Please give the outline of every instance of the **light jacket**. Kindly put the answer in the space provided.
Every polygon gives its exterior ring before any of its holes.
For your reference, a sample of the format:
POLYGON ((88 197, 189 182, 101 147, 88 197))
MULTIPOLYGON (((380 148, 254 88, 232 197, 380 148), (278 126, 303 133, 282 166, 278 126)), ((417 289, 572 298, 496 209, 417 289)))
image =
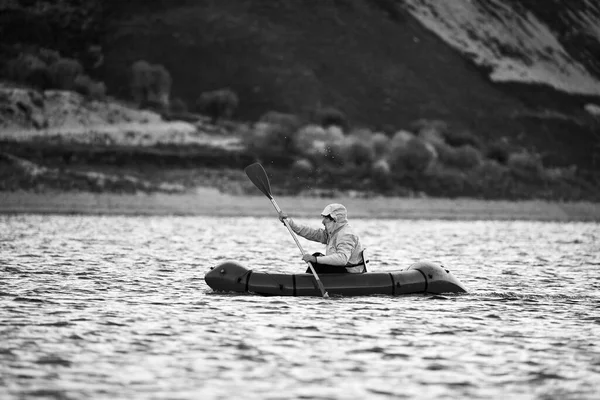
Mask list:
POLYGON ((293 231, 297 234, 309 240, 319 242, 326 245, 326 256, 318 256, 318 263, 323 264, 342 266, 346 266, 347 271, 353 273, 360 273, 364 272, 363 248, 359 237, 348 223, 346 216, 345 209, 342 205, 343 211, 331 216, 335 218, 335 223, 331 233, 327 232, 325 228, 315 229, 295 222, 289 217, 288 222, 293 231))

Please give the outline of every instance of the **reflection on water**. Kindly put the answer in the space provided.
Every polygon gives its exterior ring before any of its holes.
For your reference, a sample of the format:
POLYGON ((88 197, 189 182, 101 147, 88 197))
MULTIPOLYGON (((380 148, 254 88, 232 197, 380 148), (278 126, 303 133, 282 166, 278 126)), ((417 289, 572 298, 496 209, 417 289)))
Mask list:
MULTIPOLYGON (((292 239, 276 218, 226 218, 51 216, 0 216, 0 399, 23 398, 73 399, 93 398, 250 399, 317 398, 325 399, 390 398, 564 398, 593 399, 600 393, 600 235, 599 224, 571 223, 353 220, 372 258, 371 270, 399 270, 418 260, 442 260, 471 291, 466 295, 334 298, 287 298, 212 293, 202 279, 209 267, 230 258, 253 268, 278 272, 298 272, 305 269, 292 239)), ((321 251, 320 244, 301 241, 308 251, 321 251)))

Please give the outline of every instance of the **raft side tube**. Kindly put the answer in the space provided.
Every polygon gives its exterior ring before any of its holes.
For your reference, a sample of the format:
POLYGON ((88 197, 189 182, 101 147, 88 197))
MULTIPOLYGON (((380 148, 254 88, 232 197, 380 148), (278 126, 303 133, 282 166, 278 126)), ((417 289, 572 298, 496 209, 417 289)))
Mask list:
POLYGON ((392 280, 389 273, 378 273, 356 274, 352 273, 350 274, 342 274, 344 279, 337 279, 331 274, 325 274, 321 275, 321 279, 325 287, 329 293, 347 296, 354 296, 376 294, 381 294, 392 295, 392 280))
MULTIPOLYGON (((391 278, 389 273, 379 273, 357 274, 343 273, 341 274, 320 274, 319 276, 325 288, 329 295, 355 296, 381 294, 389 295, 393 295, 391 278)), ((320 296, 320 292, 316 289, 314 278, 311 274, 296 274, 296 296, 302 296, 313 295, 320 296)))
POLYGON ((394 287, 393 290, 393 294, 396 295, 420 293, 427 291, 427 282, 425 278, 422 273, 416 270, 412 271, 397 271, 391 273, 393 280, 394 287))
POLYGON ((423 277, 426 281, 427 286, 424 291, 435 294, 448 293, 463 293, 467 292, 466 287, 447 269, 440 264, 426 261, 422 261, 413 264, 408 267, 407 271, 417 271, 423 275, 423 277))
MULTIPOLYGON (((248 284, 248 291, 259 294, 266 295, 291 296, 295 295, 294 280, 294 276, 289 274, 271 273, 260 271, 262 272, 257 272, 251 275, 248 284)), ((320 293, 317 289, 318 294, 320 295, 320 293)))
MULTIPOLYGON (((259 294, 266 295, 305 296, 316 296, 321 297, 321 293, 316 285, 314 275, 305 273, 292 275, 286 274, 276 274, 261 272, 255 272, 250 277, 248 287, 248 291, 259 294)), ((389 295, 393 294, 393 288, 390 274, 386 273, 373 273, 369 274, 321 274, 320 278, 329 295, 357 296, 362 295, 385 294, 389 295)))
POLYGON ((228 261, 212 268, 209 272, 205 274, 205 281, 207 285, 216 291, 246 292, 248 279, 252 276, 252 271, 233 261, 228 261))

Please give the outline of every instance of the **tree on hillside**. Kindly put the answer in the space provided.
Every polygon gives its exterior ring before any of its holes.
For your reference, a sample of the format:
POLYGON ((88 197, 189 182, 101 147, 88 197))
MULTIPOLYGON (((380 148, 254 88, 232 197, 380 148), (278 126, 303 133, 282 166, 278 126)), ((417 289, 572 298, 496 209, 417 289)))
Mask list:
POLYGON ((159 64, 151 64, 144 60, 139 60, 132 64, 131 69, 131 88, 132 96, 139 106, 150 105, 156 105, 166 110, 169 106, 170 100, 170 94, 172 83, 172 79, 170 74, 164 66, 159 64))
POLYGON ((197 110, 201 113, 210 116, 212 122, 216 123, 219 119, 232 117, 239 104, 239 98, 235 92, 228 88, 202 93, 196 101, 197 110))
POLYGON ((83 67, 77 60, 69 58, 60 58, 49 67, 50 75, 54 86, 59 89, 70 90, 74 89, 77 76, 83 73, 83 67))

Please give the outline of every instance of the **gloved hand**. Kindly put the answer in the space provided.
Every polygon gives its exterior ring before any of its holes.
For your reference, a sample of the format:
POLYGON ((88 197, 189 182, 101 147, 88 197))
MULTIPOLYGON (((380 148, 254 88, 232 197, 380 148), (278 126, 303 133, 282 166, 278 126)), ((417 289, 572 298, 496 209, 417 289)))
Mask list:
POLYGON ((284 223, 284 219, 290 218, 289 217, 285 212, 281 211, 280 210, 278 214, 279 220, 283 223, 284 223))
POLYGON ((304 253, 303 258, 302 256, 303 261, 307 262, 316 263, 316 257, 311 254, 307 254, 309 253, 305 254, 304 253))

